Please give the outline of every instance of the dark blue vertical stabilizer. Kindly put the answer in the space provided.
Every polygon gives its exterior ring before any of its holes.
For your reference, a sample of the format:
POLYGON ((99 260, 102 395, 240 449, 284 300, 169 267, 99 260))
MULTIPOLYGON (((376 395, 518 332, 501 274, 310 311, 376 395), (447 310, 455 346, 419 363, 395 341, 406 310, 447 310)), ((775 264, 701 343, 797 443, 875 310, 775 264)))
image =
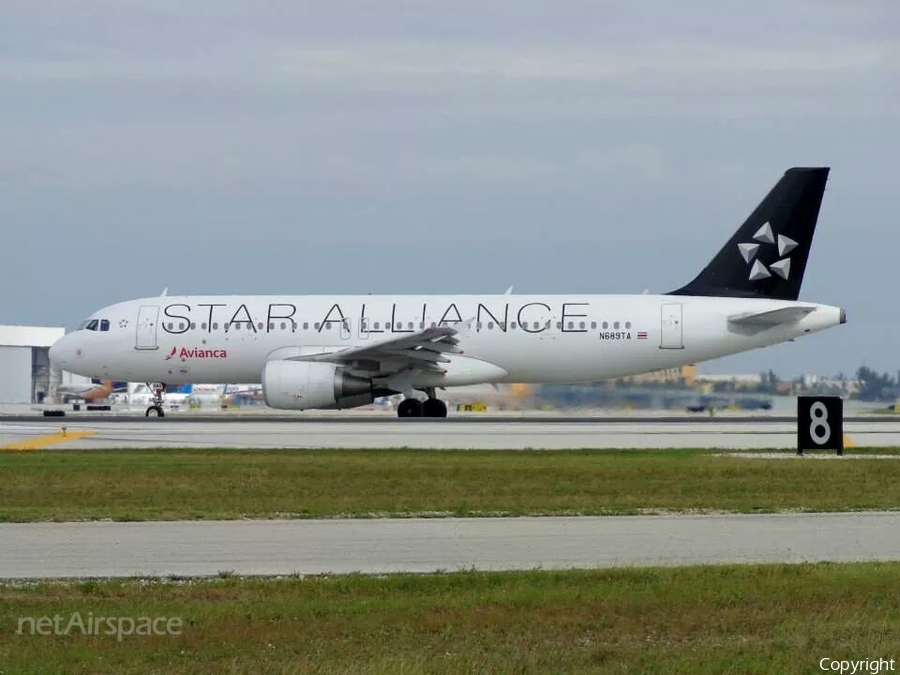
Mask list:
POLYGON ((699 275, 687 285, 670 293, 676 295, 742 297, 763 297, 793 301, 798 299, 829 171, 828 167, 806 168, 797 167, 789 169, 732 237, 699 275))

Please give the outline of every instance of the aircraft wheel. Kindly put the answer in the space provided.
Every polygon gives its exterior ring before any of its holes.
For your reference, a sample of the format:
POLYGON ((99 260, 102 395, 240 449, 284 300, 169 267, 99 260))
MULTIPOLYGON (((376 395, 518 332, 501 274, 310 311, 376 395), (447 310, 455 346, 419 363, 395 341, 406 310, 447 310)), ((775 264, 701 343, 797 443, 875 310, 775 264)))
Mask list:
POLYGON ((423 403, 423 416, 433 418, 446 418, 448 413, 446 403, 440 399, 434 398, 430 398, 423 403))
POLYGON ((160 418, 166 416, 161 406, 154 405, 147 408, 145 412, 145 417, 150 417, 155 416, 160 418))
POLYGON ((408 398, 400 402, 397 409, 397 413, 398 417, 421 417, 423 413, 423 405, 418 399, 408 398))

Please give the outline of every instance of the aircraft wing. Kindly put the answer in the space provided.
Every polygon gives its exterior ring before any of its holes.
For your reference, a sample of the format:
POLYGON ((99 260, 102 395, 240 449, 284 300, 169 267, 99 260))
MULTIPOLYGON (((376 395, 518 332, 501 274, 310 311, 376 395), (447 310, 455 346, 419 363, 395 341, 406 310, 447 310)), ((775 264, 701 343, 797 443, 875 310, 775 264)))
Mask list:
POLYGON ((388 339, 328 352, 290 357, 290 360, 307 361, 318 361, 349 364, 370 360, 399 362, 405 367, 441 373, 445 372, 440 364, 449 362, 445 355, 464 353, 459 347, 459 337, 464 325, 471 325, 471 321, 457 328, 453 326, 440 326, 427 328, 417 332, 404 334, 388 339))
POLYGON ((80 384, 76 385, 62 385, 58 386, 57 391, 59 394, 74 395, 79 395, 100 389, 100 385, 96 384, 80 384))
POLYGON ((746 313, 732 316, 728 318, 729 323, 745 326, 750 326, 764 328, 797 321, 803 318, 814 311, 816 307, 800 307, 792 306, 763 312, 753 313, 746 313))

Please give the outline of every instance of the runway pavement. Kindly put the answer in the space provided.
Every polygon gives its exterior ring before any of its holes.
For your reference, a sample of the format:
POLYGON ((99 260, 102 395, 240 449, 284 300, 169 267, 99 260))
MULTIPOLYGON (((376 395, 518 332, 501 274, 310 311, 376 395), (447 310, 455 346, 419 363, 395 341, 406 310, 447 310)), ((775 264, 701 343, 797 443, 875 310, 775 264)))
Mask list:
POLYGON ((638 516, 441 519, 144 522, 140 523, 89 522, 72 523, 0 524, 0 579, 125 576, 212 575, 225 571, 246 575, 455 571, 465 569, 489 570, 591 568, 693 564, 891 560, 900 560, 900 513, 638 516))
MULTIPOLYGON (((485 449, 646 448, 687 448, 767 449, 795 447, 797 423, 791 418, 727 418, 661 417, 559 417, 537 416, 480 418, 476 416, 434 420, 403 420, 385 416, 317 416, 194 417, 173 415, 163 419, 136 417, 84 418, 0 418, 0 449, 190 447, 309 448, 388 448, 392 447, 485 449)), ((900 425, 892 418, 847 418, 844 423, 848 446, 875 447, 900 446, 900 425)))
MULTIPOLYGON (((487 570, 713 563, 883 560, 900 560, 900 512, 893 513, 527 518, 156 522, 136 523, 103 522, 0 524, 0 578, 172 575, 213 575, 223 570, 244 574, 425 572, 474 568, 487 570)), ((400 420, 387 416, 263 415, 246 417, 173 415, 161 420, 118 416, 109 418, 0 418, 0 449, 57 449, 141 447, 366 448, 403 447, 436 448, 652 448, 707 447, 757 449, 794 447, 796 424, 790 417, 592 416, 462 416, 445 420, 400 420)), ((900 446, 900 426, 894 418, 845 418, 848 440, 860 446, 900 446)))

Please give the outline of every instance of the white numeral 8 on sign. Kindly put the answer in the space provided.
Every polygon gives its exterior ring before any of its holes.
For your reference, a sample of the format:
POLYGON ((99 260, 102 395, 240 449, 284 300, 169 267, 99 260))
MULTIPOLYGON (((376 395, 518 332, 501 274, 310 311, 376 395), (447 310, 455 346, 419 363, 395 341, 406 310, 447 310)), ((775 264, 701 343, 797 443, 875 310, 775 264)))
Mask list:
POLYGON ((828 442, 831 437, 831 429, 828 421, 828 410, 824 403, 817 401, 810 407, 810 414, 812 421, 810 427, 810 435, 813 441, 818 445, 822 445, 828 442))

